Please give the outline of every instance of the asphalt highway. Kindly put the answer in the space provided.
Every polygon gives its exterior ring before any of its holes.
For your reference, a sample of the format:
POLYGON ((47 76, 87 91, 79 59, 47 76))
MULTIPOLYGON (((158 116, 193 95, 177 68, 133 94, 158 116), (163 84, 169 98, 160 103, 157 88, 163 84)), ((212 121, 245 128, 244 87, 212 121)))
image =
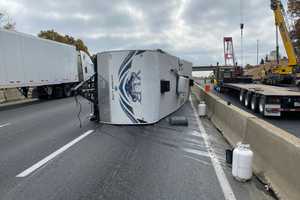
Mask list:
POLYGON ((117 199, 143 199, 147 200, 170 199, 220 200, 225 199, 257 200, 273 199, 269 194, 265 193, 263 185, 255 178, 246 183, 239 183, 231 175, 231 168, 225 162, 225 150, 230 147, 218 132, 207 119, 197 119, 189 101, 178 111, 172 115, 186 116, 190 122, 187 127, 169 125, 167 118, 154 125, 144 126, 122 126, 102 125, 89 121, 90 105, 86 100, 80 99, 82 107, 80 117, 83 126, 79 126, 78 112, 79 108, 73 98, 62 99, 42 102, 38 101, 17 106, 2 107, 0 111, 0 199, 7 200, 50 200, 117 199))

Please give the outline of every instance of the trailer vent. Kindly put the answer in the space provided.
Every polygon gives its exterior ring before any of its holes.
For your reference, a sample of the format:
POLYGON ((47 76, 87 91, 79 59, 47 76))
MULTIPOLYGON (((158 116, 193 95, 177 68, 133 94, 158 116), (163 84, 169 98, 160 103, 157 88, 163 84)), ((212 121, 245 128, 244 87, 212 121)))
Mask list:
POLYGON ((162 94, 166 92, 169 92, 170 90, 170 81, 162 80, 161 79, 160 89, 162 94))

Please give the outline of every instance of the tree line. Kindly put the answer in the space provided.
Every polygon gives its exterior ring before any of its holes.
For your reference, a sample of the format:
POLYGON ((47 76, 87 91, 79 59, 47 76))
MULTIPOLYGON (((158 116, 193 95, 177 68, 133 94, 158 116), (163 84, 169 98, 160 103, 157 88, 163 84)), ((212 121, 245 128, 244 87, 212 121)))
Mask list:
POLYGON ((298 55, 299 58, 300 54, 300 1, 298 0, 288 0, 288 13, 293 21, 294 26, 293 29, 290 34, 293 41, 296 52, 298 55))
POLYGON ((88 48, 85 44, 81 39, 75 39, 74 37, 67 35, 63 35, 53 30, 49 30, 43 31, 42 29, 38 35, 38 37, 55 41, 62 43, 63 43, 75 46, 77 50, 80 50, 86 52, 89 56, 90 54, 88 48))

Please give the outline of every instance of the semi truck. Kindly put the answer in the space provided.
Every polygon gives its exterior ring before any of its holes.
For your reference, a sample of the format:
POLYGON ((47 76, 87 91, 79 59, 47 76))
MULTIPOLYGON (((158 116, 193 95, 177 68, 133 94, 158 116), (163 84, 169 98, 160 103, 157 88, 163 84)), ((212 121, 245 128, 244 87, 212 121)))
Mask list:
POLYGON ((22 33, 0 29, 0 89, 11 88, 18 88, 23 95, 27 97, 29 88, 33 88, 33 96, 43 99, 47 99, 61 97, 66 97, 71 96, 71 88, 75 85, 87 79, 94 74, 94 68, 93 63, 88 54, 82 51, 77 51, 74 46, 40 38, 30 35, 22 33))

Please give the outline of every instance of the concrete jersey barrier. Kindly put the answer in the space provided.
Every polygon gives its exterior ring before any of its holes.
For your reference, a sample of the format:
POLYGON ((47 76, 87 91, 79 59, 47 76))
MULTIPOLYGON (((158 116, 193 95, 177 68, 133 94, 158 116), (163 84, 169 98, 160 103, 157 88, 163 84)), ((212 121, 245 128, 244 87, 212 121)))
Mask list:
POLYGON ((26 98, 17 90, 19 89, 13 88, 9 89, 1 89, 0 92, 0 103, 15 101, 22 100, 26 98))
POLYGON ((298 200, 300 196, 300 173, 299 169, 300 163, 300 139, 277 127, 259 118, 232 105, 227 105, 227 102, 212 93, 206 93, 202 87, 194 86, 192 90, 194 95, 206 102, 208 111, 208 116, 213 123, 221 132, 231 145, 235 146, 238 141, 249 144, 254 153, 253 167, 254 173, 265 182, 270 185, 280 199, 298 200))

